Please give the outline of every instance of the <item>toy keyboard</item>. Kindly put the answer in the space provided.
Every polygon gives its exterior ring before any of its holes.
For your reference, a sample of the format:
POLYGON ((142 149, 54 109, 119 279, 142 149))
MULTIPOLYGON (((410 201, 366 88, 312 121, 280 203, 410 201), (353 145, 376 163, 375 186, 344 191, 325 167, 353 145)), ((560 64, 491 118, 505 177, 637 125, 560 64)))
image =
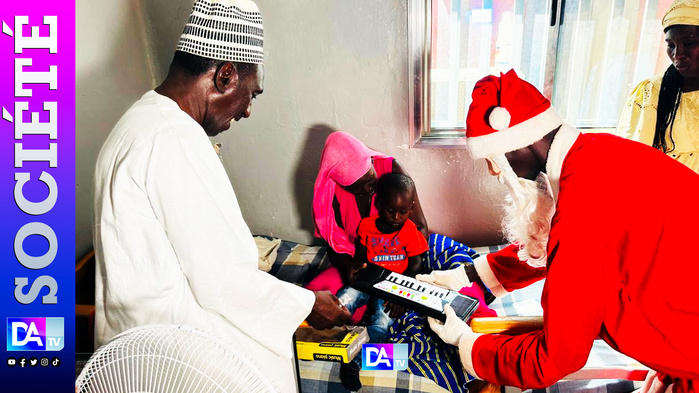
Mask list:
POLYGON ((368 263, 366 268, 361 270, 352 287, 366 293, 434 318, 445 322, 444 305, 449 304, 461 319, 466 320, 474 313, 479 304, 478 300, 472 297, 463 295, 457 292, 417 280, 401 274, 396 273, 374 264, 368 263))

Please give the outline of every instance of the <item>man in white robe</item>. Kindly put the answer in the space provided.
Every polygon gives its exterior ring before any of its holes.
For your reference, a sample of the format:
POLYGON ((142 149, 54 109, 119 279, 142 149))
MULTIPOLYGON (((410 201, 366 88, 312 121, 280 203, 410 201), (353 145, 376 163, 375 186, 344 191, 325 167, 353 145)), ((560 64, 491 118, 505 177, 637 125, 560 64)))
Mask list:
POLYGON ((233 188, 208 137, 228 129, 232 120, 237 121, 250 115, 252 99, 263 92, 262 20, 256 5, 248 0, 198 0, 195 4, 165 81, 154 90, 148 92, 126 112, 111 132, 99 155, 95 176, 95 220, 94 241, 97 261, 95 335, 96 347, 131 327, 149 324, 186 324, 217 335, 240 348, 250 356, 270 380, 283 392, 296 391, 293 369, 292 334, 304 319, 318 329, 341 325, 350 318, 349 314, 329 292, 312 292, 282 281, 257 269, 258 252, 252 236, 242 216, 233 188))

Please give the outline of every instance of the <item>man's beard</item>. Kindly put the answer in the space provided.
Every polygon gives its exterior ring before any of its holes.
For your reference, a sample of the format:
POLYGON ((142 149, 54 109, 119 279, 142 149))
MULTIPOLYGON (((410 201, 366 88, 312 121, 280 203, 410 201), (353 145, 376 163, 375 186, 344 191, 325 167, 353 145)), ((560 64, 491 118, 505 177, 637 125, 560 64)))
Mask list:
POLYGON ((519 257, 533 267, 540 267, 546 265, 548 239, 551 227, 551 220, 555 210, 555 202, 553 198, 548 177, 543 173, 539 173, 535 181, 519 178, 514 172, 504 156, 501 157, 506 161, 496 160, 502 171, 501 177, 504 177, 504 182, 510 190, 510 194, 505 197, 505 212, 503 220, 503 231, 507 240, 513 243, 517 242, 520 246, 519 257))

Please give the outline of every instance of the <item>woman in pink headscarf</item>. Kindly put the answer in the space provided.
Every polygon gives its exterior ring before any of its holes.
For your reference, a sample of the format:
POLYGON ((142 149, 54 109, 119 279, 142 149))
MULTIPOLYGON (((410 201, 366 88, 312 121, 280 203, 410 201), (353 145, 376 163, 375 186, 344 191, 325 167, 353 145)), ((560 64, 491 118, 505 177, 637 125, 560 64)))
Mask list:
MULTIPOLYGON (((330 134, 326 140, 314 189, 313 212, 316 229, 315 235, 324 239, 328 244, 328 254, 332 267, 326 270, 308 284, 307 288, 314 290, 329 290, 335 294, 343 285, 350 285, 356 273, 364 267, 364 262, 356 262, 354 257, 358 226, 362 218, 379 214, 374 203, 374 191, 379 177, 386 173, 399 173, 407 175, 406 171, 394 158, 368 148, 354 136, 340 131, 330 134)), ((467 378, 454 372, 455 368, 446 365, 453 361, 458 363, 458 357, 449 355, 441 345, 424 346, 418 343, 431 341, 429 328, 417 329, 422 332, 419 340, 413 330, 405 333, 407 327, 421 323, 416 313, 407 313, 397 321, 395 331, 391 334, 411 345, 421 364, 411 371, 434 380, 443 387, 458 386, 467 378)), ((340 380, 347 389, 356 390, 362 385, 359 381, 359 367, 351 362, 340 365, 340 380)), ((424 236, 428 239, 427 224, 418 198, 415 194, 415 202, 410 218, 424 236)), ((423 261, 424 267, 429 271, 448 263, 446 256, 435 258, 437 248, 442 252, 443 248, 431 246, 431 250, 423 261)), ((359 324, 367 306, 363 306, 354 312, 351 324, 359 324)), ((446 237, 434 234, 429 236, 428 243, 446 237)), ((470 291, 467 295, 483 297, 482 288, 480 293, 470 291)), ((448 239, 439 243, 443 246, 457 243, 448 239)), ((470 250, 460 249, 462 255, 469 255, 470 250)), ((455 261, 460 258, 451 254, 451 258, 455 261)), ((485 316, 494 316, 483 311, 485 316)))
MULTIPOLYGON (((345 283, 349 283, 361 266, 354 262, 355 243, 358 225, 362 218, 378 214, 374 201, 374 192, 378 177, 386 173, 395 173, 408 174, 394 158, 368 148, 355 137, 345 132, 338 131, 328 135, 321 158, 319 173, 316 179, 314 189, 313 212, 316 229, 315 235, 324 239, 329 245, 328 254, 330 261, 340 272, 345 283)), ((414 207, 410 218, 427 239, 427 225, 419 200, 416 194, 414 207)))

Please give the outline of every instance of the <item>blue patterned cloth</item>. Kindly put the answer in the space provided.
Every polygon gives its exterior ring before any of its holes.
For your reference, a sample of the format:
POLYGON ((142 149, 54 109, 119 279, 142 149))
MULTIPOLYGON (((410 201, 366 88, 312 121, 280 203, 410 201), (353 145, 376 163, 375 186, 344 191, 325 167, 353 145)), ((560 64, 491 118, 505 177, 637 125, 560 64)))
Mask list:
POLYGON ((430 234, 428 241, 429 249, 426 257, 423 261, 423 265, 428 273, 434 270, 449 270, 467 263, 472 264, 474 260, 480 255, 469 247, 446 236, 438 234, 430 234))
MULTIPOLYGON (((429 327, 426 318, 414 312, 408 312, 401 317, 390 327, 387 341, 393 343, 404 343, 409 345, 409 362, 407 372, 429 378, 442 387, 454 393, 467 393, 466 383, 474 379, 471 375, 464 373, 456 347, 444 343, 429 327)), ((473 259, 479 257, 477 253, 469 247, 450 238, 439 234, 431 234, 428 240, 429 249, 423 261, 423 266, 428 273, 434 270, 448 270, 466 263, 473 263, 473 259)))

